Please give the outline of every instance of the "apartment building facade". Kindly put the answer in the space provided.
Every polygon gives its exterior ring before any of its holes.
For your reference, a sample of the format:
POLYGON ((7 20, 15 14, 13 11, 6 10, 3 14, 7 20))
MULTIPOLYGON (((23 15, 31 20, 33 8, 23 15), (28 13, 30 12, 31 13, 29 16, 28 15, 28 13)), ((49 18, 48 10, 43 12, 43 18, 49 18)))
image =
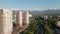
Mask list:
POLYGON ((16 23, 20 25, 20 26, 27 25, 28 27, 29 21, 29 12, 27 11, 23 12, 21 11, 17 11, 16 16, 16 23))
POLYGON ((16 16, 16 22, 17 26, 22 26, 22 12, 21 11, 17 11, 16 16))
POLYGON ((0 34, 11 34, 12 32, 12 11, 9 9, 0 9, 0 34))

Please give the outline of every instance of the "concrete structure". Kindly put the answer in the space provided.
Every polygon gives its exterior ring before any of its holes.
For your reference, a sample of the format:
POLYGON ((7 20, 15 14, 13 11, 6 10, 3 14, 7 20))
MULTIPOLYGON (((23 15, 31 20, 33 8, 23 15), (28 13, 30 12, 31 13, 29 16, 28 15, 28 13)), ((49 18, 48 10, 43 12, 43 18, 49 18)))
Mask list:
POLYGON ((22 11, 17 11, 16 16, 16 20, 17 26, 22 26, 22 11))
POLYGON ((48 16, 46 15, 43 16, 45 21, 46 20, 48 19, 48 16))
POLYGON ((31 13, 30 15, 29 13, 29 17, 32 17, 31 13))
POLYGON ((11 34, 12 32, 12 11, 9 9, 0 9, 0 34, 11 34))
POLYGON ((57 26, 60 26, 60 21, 57 21, 57 26))
POLYGON ((53 16, 50 16, 51 19, 53 16))
POLYGON ((29 23, 29 12, 27 11, 23 13, 23 21, 24 25, 28 25, 29 23))
POLYGON ((28 25, 29 23, 29 12, 28 11, 24 12, 20 11, 17 11, 16 16, 16 20, 17 26, 19 26, 28 25))

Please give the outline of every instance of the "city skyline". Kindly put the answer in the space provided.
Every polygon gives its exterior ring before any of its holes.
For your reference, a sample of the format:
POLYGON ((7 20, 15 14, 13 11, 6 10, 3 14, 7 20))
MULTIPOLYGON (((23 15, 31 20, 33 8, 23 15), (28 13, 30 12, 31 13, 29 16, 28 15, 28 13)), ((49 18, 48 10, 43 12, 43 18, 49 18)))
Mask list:
POLYGON ((17 9, 21 9, 25 10, 23 9, 28 10, 38 10, 51 8, 60 9, 59 5, 60 6, 59 2, 60 4, 60 0, 0 0, 0 8, 6 8, 17 9))

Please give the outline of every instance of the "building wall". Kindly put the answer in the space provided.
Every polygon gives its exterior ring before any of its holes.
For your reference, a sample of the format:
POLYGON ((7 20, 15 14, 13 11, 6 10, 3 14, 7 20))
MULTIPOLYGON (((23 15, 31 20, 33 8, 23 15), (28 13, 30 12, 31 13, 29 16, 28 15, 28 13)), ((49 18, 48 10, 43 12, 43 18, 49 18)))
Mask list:
POLYGON ((16 16, 17 27, 18 26, 22 26, 22 12, 21 11, 17 11, 16 16))
POLYGON ((24 25, 28 25, 29 23, 29 12, 27 11, 23 13, 23 19, 24 25))
POLYGON ((4 10, 0 9, 0 34, 3 34, 3 11, 4 10))
POLYGON ((2 13, 3 12, 2 16, 3 14, 2 23, 1 21, 2 24, 3 29, 2 27, 2 33, 5 34, 11 34, 12 32, 12 11, 8 9, 3 9, 2 13))
POLYGON ((60 26, 60 21, 57 21, 57 26, 60 26))
POLYGON ((16 20, 17 26, 19 26, 28 25, 29 23, 29 12, 28 11, 24 12, 20 11, 17 11, 16 16, 16 20))

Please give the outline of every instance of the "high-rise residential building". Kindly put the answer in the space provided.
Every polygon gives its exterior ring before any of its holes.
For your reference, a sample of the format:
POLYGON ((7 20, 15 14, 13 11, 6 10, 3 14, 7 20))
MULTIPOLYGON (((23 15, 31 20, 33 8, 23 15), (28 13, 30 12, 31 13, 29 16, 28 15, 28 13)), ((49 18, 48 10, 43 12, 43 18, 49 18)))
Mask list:
POLYGON ((17 26, 22 26, 22 11, 17 11, 16 16, 16 20, 17 26))
POLYGON ((0 34, 11 34, 12 32, 12 24, 13 26, 12 21, 12 11, 9 9, 0 9, 0 34))
POLYGON ((29 23, 29 13, 30 12, 26 11, 23 13, 23 21, 24 25, 28 25, 29 23))
POLYGON ((23 11, 17 11, 16 16, 16 22, 18 26, 28 25, 29 23, 29 12, 27 11, 21 12, 23 11))

